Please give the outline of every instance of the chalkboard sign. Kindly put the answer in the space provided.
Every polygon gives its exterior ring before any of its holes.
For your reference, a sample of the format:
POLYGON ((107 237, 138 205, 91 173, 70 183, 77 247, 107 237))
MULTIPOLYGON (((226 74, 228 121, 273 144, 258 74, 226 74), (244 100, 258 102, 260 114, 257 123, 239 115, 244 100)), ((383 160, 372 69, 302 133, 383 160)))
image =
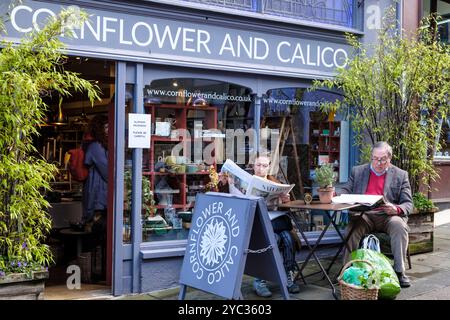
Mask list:
POLYGON ((285 299, 289 298, 287 287, 287 279, 284 270, 281 256, 277 246, 268 214, 266 205, 263 198, 240 196, 211 192, 197 195, 189 236, 180 276, 181 288, 179 298, 184 299, 187 285, 189 286, 230 299, 242 299, 241 286, 243 273, 278 283, 285 299))

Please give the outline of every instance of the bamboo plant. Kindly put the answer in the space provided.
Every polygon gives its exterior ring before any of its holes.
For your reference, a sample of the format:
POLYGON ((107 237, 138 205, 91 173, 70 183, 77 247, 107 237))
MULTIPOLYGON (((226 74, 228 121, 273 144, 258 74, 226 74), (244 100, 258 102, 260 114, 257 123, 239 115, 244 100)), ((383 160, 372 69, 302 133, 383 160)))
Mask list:
MULTIPOLYGON (((64 70, 64 64, 67 59, 63 52, 64 48, 63 44, 58 38, 68 21, 75 21, 71 10, 61 11, 59 16, 48 21, 41 31, 28 34, 21 43, 15 44, 2 40, 3 48, 0 52, 0 277, 9 273, 24 271, 28 273, 45 267, 52 263, 52 254, 45 243, 51 224, 47 209, 49 205, 45 198, 45 192, 51 189, 51 183, 58 169, 54 165, 46 162, 33 145, 33 138, 39 135, 40 124, 44 122, 45 114, 49 107, 44 101, 44 97, 53 96, 68 97, 72 91, 86 92, 91 102, 99 98, 99 88, 90 82, 79 77, 79 74, 64 70)), ((86 13, 78 12, 77 21, 82 22, 86 17, 86 13)), ((70 30, 65 28, 65 36, 70 35, 70 30)))
POLYGON ((403 35, 395 28, 395 15, 392 10, 387 13, 383 29, 380 30, 377 43, 372 45, 364 45, 354 36, 349 35, 348 40, 354 50, 354 54, 348 61, 347 67, 338 69, 335 79, 314 82, 312 90, 327 88, 340 91, 344 98, 323 105, 322 110, 328 112, 338 111, 347 115, 356 134, 356 144, 361 150, 361 162, 369 162, 371 145, 379 141, 386 141, 393 147, 392 163, 408 172, 413 193, 418 192, 420 183, 429 188, 430 182, 436 179, 438 175, 433 164, 434 153, 442 147, 438 138, 441 120, 445 120, 450 110, 448 95, 450 91, 450 47, 446 44, 434 41, 436 30, 429 27, 432 23, 427 19, 412 37, 403 35))

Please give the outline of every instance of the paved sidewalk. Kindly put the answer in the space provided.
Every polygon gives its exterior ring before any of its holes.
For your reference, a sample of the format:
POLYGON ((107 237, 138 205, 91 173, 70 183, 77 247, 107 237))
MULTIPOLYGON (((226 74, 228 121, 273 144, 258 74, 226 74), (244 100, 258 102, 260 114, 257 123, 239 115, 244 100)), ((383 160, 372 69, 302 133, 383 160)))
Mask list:
MULTIPOLYGON (((434 251, 430 253, 415 255, 411 256, 412 262, 412 269, 406 271, 407 275, 411 277, 412 285, 410 288, 402 289, 401 293, 397 296, 397 300, 443 300, 450 299, 450 210, 445 210, 435 214, 434 251)), ((327 282, 319 276, 307 277, 308 285, 304 285, 300 280, 299 282, 301 290, 299 294, 291 294, 291 299, 300 300, 334 300, 327 282)), ((138 300, 174 300, 178 299, 179 287, 143 294, 123 296, 112 299, 138 300)), ((273 294, 271 298, 261 298, 255 295, 252 286, 252 277, 244 276, 242 287, 242 291, 244 299, 255 300, 278 300, 283 299, 279 289, 275 284, 269 286, 273 294)), ((223 299, 223 298, 191 288, 187 289, 186 300, 200 300, 223 299)), ((305 269, 304 274, 308 274, 318 270, 318 267, 311 261, 305 269)), ((339 271, 340 265, 336 263, 332 269, 331 274, 336 275, 339 271)))

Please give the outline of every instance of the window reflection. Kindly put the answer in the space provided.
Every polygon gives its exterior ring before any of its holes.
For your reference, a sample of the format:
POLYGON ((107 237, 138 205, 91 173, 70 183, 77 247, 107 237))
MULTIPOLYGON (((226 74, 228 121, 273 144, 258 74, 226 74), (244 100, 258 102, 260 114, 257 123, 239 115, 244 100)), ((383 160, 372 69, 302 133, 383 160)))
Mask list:
POLYGON ((150 188, 154 194, 156 213, 148 218, 143 225, 143 241, 154 241, 186 239, 189 231, 196 194, 205 192, 210 179, 208 170, 212 167, 215 171, 220 171, 221 164, 227 158, 233 158, 242 152, 247 159, 250 145, 248 140, 241 144, 227 144, 226 134, 231 134, 226 131, 239 129, 243 132, 254 127, 252 89, 237 84, 208 79, 192 78, 174 78, 157 79, 144 86, 144 111, 152 116, 152 144, 150 150, 144 150, 143 159, 143 175, 149 178, 150 188))
POLYGON ((436 152, 435 156, 438 157, 449 157, 450 159, 450 119, 446 119, 446 120, 442 122, 441 133, 440 131, 439 141, 441 146, 441 150, 437 152, 436 152))
POLYGON ((341 163, 347 161, 342 159, 349 156, 340 154, 341 123, 342 117, 334 118, 334 115, 321 114, 320 105, 326 102, 341 99, 341 94, 324 90, 310 91, 306 88, 291 87, 289 88, 275 88, 267 91, 262 100, 261 121, 261 145, 265 143, 269 150, 278 150, 283 153, 280 156, 280 168, 272 168, 272 174, 276 174, 278 179, 287 183, 295 183, 297 187, 292 190, 297 198, 302 197, 300 185, 304 186, 304 191, 314 193, 313 185, 314 172, 319 163, 326 162, 332 163, 338 173, 342 167, 341 163), (289 130, 289 125, 292 120, 292 129, 293 135, 282 136, 278 139, 269 139, 265 142, 265 138, 275 134, 279 137, 283 130, 282 125, 286 126, 285 130, 289 130), (297 151, 297 158, 294 151, 295 147, 297 151))

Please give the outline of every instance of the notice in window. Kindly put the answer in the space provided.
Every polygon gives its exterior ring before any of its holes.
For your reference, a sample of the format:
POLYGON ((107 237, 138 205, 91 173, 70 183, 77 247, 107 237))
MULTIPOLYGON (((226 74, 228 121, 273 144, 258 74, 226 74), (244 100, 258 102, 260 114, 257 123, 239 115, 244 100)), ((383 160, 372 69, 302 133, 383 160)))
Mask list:
POLYGON ((149 149, 151 140, 151 115, 147 114, 134 114, 130 113, 128 116, 128 148, 145 148, 149 149))

